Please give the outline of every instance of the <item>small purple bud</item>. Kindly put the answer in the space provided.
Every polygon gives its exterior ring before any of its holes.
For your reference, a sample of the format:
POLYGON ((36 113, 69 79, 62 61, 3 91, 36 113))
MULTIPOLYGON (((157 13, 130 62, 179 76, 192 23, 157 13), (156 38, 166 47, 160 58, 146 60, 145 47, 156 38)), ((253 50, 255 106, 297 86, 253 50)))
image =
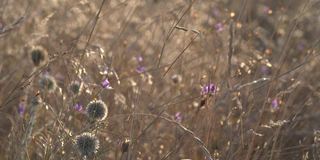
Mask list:
POLYGON ((215 23, 215 28, 217 32, 220 32, 224 30, 224 28, 222 27, 224 27, 222 23, 220 22, 216 24, 215 23))
POLYGON ((144 66, 140 66, 140 64, 136 69, 136 70, 138 73, 142 73, 146 71, 145 67, 144 66))
POLYGON ((260 70, 262 74, 268 75, 271 74, 271 69, 268 67, 264 65, 262 66, 261 66, 260 70))
POLYGON ((182 119, 182 117, 181 112, 177 112, 174 117, 174 120, 180 123, 181 123, 182 119))
POLYGON ((19 103, 18 110, 18 112, 21 118, 24 114, 25 110, 25 104, 23 103, 19 103))
POLYGON ((209 84, 207 85, 202 87, 201 93, 202 95, 209 94, 214 94, 216 92, 216 88, 214 84, 209 84))
POLYGON ((111 88, 110 83, 107 77, 101 84, 103 88, 107 89, 111 89, 112 87, 111 88))
POLYGON ((83 110, 83 106, 80 104, 78 103, 74 105, 74 109, 77 111, 79 111, 79 112, 83 110))
POLYGON ((273 109, 279 109, 279 105, 278 98, 277 100, 276 98, 272 100, 271 105, 273 109))

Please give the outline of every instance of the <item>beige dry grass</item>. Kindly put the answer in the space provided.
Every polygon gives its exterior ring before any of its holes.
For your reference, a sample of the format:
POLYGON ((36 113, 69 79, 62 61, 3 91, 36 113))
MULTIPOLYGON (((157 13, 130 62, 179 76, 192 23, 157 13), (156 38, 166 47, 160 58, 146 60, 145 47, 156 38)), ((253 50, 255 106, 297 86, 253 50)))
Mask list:
POLYGON ((319 45, 320 29, 320 1, 316 0, 267 1, 255 0, 123 0, 52 0, 48 1, 32 0, 21 1, 1 0, 0 8, 0 159, 40 159, 44 160, 67 159, 84 159, 75 148, 74 138, 87 131, 98 138, 100 146, 96 154, 85 158, 92 159, 196 159, 246 160, 319 159, 320 113, 319 109, 320 95, 319 45), (85 112, 85 108, 89 102, 96 99, 104 101, 108 107, 108 117, 102 121, 90 121, 85 112), (48 58, 39 66, 34 66, 30 54, 33 48, 40 46, 48 51, 48 58), (57 88, 53 91, 41 90, 39 79, 46 74, 55 77, 57 88), (71 94, 69 87, 75 81, 81 82, 83 85, 80 94, 71 94), (203 87, 213 83, 215 91, 207 94, 203 87), (24 112, 18 107, 25 106, 24 112))

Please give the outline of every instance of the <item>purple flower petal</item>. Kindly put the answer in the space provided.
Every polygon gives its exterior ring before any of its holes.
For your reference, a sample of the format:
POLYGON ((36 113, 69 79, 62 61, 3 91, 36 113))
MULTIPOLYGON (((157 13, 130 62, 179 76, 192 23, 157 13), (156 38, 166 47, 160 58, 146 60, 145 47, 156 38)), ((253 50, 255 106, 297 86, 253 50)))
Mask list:
POLYGON ((271 105, 273 109, 279 109, 279 105, 278 98, 277 100, 276 98, 272 100, 271 105))
POLYGON ((201 93, 202 95, 209 94, 214 94, 216 91, 216 89, 215 85, 211 83, 211 84, 206 85, 202 87, 201 93))
POLYGON ((180 123, 181 123, 182 119, 182 117, 181 112, 177 112, 174 117, 174 120, 180 123))
POLYGON ((262 66, 261 66, 260 70, 262 74, 268 75, 271 74, 271 69, 268 67, 264 65, 262 66))
POLYGON ((79 112, 83 110, 83 106, 80 104, 78 103, 74 105, 74 109, 77 111, 79 111, 79 112))
POLYGON ((107 89, 111 89, 112 87, 111 88, 110 83, 107 77, 101 84, 103 88, 107 89))
POLYGON ((216 24, 215 23, 215 28, 217 32, 220 32, 224 30, 224 27, 222 23, 220 22, 216 24))
POLYGON ((138 73, 142 73, 146 71, 145 67, 144 66, 140 66, 140 64, 136 69, 136 70, 138 73))
POLYGON ((19 115, 22 117, 24 115, 25 109, 25 104, 23 103, 19 103, 18 110, 19 115))

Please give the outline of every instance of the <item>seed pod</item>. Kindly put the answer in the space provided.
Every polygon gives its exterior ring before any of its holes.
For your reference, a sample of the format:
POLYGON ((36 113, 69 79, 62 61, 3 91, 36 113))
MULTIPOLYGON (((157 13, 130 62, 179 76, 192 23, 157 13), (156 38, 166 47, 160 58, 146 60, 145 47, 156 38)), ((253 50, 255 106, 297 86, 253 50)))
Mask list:
POLYGON ((130 141, 129 139, 125 139, 125 141, 123 142, 121 146, 122 152, 123 153, 128 152, 130 141))
POLYGON ((38 66, 46 60, 47 56, 47 51, 42 47, 34 47, 36 48, 32 49, 31 53, 31 57, 32 61, 36 67, 37 66, 38 66))

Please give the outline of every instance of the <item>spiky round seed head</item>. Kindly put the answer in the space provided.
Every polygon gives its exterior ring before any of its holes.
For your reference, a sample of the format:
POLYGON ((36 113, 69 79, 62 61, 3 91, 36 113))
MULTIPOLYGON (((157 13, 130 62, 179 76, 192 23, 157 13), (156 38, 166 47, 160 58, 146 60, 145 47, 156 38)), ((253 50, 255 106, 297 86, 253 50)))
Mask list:
POLYGON ((44 90, 51 92, 55 90, 56 88, 56 82, 54 78, 54 77, 47 75, 40 77, 39 84, 41 89, 44 90))
POLYGON ((86 111, 88 116, 91 120, 100 121, 104 120, 107 116, 108 112, 108 109, 106 105, 103 101, 99 100, 94 100, 90 102, 87 106, 86 111))
POLYGON ((82 156, 89 157, 93 155, 98 151, 99 147, 99 140, 93 135, 91 133, 85 132, 80 135, 76 136, 74 142, 75 146, 78 151, 82 156))
POLYGON ((36 48, 32 49, 31 54, 31 58, 35 66, 39 66, 42 62, 44 62, 47 56, 47 52, 44 48, 40 47, 34 47, 36 48))
POLYGON ((70 85, 69 88, 72 93, 72 94, 77 95, 81 93, 83 86, 83 84, 82 83, 77 81, 73 81, 70 85))

